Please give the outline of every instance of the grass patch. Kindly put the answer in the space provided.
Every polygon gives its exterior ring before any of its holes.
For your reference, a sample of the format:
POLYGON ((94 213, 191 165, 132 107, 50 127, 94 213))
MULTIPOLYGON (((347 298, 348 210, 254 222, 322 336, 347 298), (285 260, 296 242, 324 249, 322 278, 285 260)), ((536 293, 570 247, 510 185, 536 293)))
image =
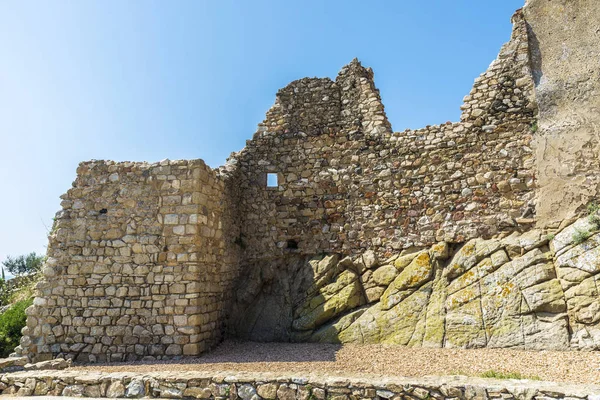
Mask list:
POLYGON ((34 298, 34 292, 36 283, 40 281, 42 275, 38 275, 31 277, 31 282, 19 288, 12 292, 9 298, 9 304, 11 304, 19 302, 30 299, 34 298))
POLYGON ((594 225, 595 230, 600 228, 600 215, 599 217, 598 213, 600 210, 600 206, 597 202, 593 201, 594 202, 590 202, 586 207, 589 221, 592 225, 594 225))
POLYGON ((477 374, 467 373, 461 371, 455 372, 450 373, 449 375, 455 375, 477 377, 503 380, 508 379, 525 380, 541 380, 540 376, 527 376, 522 374, 518 372, 505 372, 493 370, 490 370, 485 372, 477 374))
POLYGON ((536 133, 537 132, 539 128, 538 126, 538 122, 536 121, 534 121, 531 125, 530 129, 532 133, 536 133))
POLYGON ((589 215, 593 214, 599 211, 600 210, 600 206, 597 202, 593 201, 594 202, 591 202, 586 206, 588 214, 589 215))
POLYGON ((521 380, 525 379, 532 380, 541 380, 541 378, 537 376, 525 376, 518 372, 506 372, 490 370, 478 375, 483 378, 504 379, 514 379, 521 380))
POLYGON ((592 236, 592 234, 590 231, 586 230, 575 229, 575 232, 572 237, 573 242, 577 245, 582 243, 584 242, 592 236))

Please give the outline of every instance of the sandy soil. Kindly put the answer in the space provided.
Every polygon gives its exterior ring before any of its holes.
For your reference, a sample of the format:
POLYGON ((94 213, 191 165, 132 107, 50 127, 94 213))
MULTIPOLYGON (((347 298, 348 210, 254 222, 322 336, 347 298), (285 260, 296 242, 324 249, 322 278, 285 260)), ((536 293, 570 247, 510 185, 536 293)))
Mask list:
POLYGON ((544 351, 538 352, 501 349, 427 349, 380 345, 353 345, 260 343, 227 341, 212 351, 200 357, 181 360, 138 363, 132 364, 128 363, 77 365, 71 369, 113 372, 153 372, 158 368, 173 371, 226 371, 314 373, 322 372, 337 376, 346 374, 353 375, 361 374, 416 377, 430 375, 457 375, 478 376, 490 370, 507 373, 520 373, 523 377, 551 381, 578 383, 600 383, 600 352, 566 352, 544 351))

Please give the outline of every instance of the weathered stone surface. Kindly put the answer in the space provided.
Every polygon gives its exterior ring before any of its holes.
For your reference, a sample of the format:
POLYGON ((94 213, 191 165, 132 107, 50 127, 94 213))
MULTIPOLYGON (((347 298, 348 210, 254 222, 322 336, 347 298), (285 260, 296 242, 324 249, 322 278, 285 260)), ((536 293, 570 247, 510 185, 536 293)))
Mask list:
POLYGON ((65 387, 64 388, 62 392, 62 396, 77 397, 83 397, 85 393, 85 386, 83 385, 69 385, 65 387))
POLYGON ((145 393, 145 387, 144 382, 140 379, 132 379, 130 383, 128 384, 126 388, 125 395, 127 398, 137 398, 144 397, 145 393))
POLYGON ((415 290, 432 278, 433 268, 429 254, 425 252, 416 257, 395 279, 388 287, 381 298, 381 302, 383 310, 388 310, 410 295, 415 290))
MULTIPOLYGON (((101 385, 86 385, 84 392, 84 396, 86 397, 90 397, 94 398, 103 397, 102 394, 101 385)), ((47 390, 46 392, 41 394, 47 394, 47 390)))
POLYGON ((27 364, 28 362, 28 358, 26 357, 10 357, 6 358, 0 359, 0 369, 2 369, 14 366, 23 366, 27 364))
POLYGON ((311 335, 309 340, 312 342, 337 343, 340 341, 339 337, 339 333, 343 331, 347 328, 363 314, 367 310, 363 309, 359 309, 345 315, 333 323, 325 325, 311 335))
POLYGON ((282 400, 296 400, 296 389, 290 385, 288 384, 281 384, 278 389, 277 392, 277 399, 282 400))
POLYGON ((276 383, 265 383, 267 384, 262 384, 257 386, 257 392, 259 396, 265 399, 272 400, 276 399, 277 398, 277 394, 278 384, 276 383))
POLYGON ((399 272, 395 266, 391 265, 386 265, 379 268, 373 272, 372 278, 377 285, 383 286, 387 286, 395 279, 399 272))
POLYGON ((293 323, 293 328, 297 330, 309 330, 321 325, 331 319, 348 310, 355 308, 364 302, 358 277, 353 271, 343 271, 334 282, 324 287, 317 296, 311 298, 299 309, 297 318, 293 323))
POLYGON ((22 340, 20 351, 39 361, 58 356, 84 362, 128 361, 145 357, 162 358, 195 355, 218 342, 222 334, 221 325, 236 274, 238 246, 225 237, 236 233, 228 230, 232 217, 228 207, 228 188, 201 160, 183 161, 165 161, 153 164, 145 163, 92 161, 80 164, 74 187, 63 196, 63 210, 58 213, 50 239, 46 269, 52 269, 47 281, 40 283, 38 296, 27 312, 29 330, 22 340))
POLYGON ((548 238, 537 231, 498 240, 475 240, 455 250, 440 251, 435 247, 424 249, 407 256, 392 257, 387 261, 399 262, 400 268, 388 264, 365 272, 360 277, 340 264, 328 267, 340 272, 323 285, 319 291, 290 311, 299 317, 291 328, 294 340, 337 343, 384 343, 433 347, 508 347, 534 349, 596 348, 600 334, 596 327, 600 322, 600 308, 595 278, 599 244, 595 236, 580 244, 567 248, 557 257, 548 246, 548 238), (364 292, 367 299, 365 303, 351 302, 348 295, 364 292), (369 293, 381 289, 384 293, 372 299, 369 293), (450 259, 447 263, 438 261, 440 255, 450 259))
POLYGON ((181 389, 173 387, 165 387, 160 390, 160 396, 164 398, 173 399, 179 399, 183 398, 183 392, 181 389))
POLYGON ((237 391, 238 396, 243 400, 258 400, 261 398, 257 395, 257 391, 254 387, 254 386, 247 384, 246 384, 239 386, 239 387, 237 391))
POLYGON ((113 381, 108 387, 106 391, 106 397, 111 398, 119 398, 124 396, 125 394, 125 387, 123 383, 119 380, 115 381, 113 381))
POLYGON ((67 368, 71 366, 71 360, 66 360, 62 358, 58 358, 52 360, 44 361, 33 364, 26 364, 24 367, 25 370, 58 370, 67 368))
POLYGON ((531 34, 531 64, 538 110, 537 131, 534 136, 534 160, 537 173, 536 212, 540 226, 556 225, 561 221, 571 218, 591 201, 598 200, 599 167, 600 163, 597 156, 600 146, 598 141, 599 129, 597 109, 600 105, 598 96, 600 71, 596 61, 600 55, 595 22, 600 14, 600 3, 594 0, 581 0, 574 2, 567 0, 527 0, 524 12, 531 34))

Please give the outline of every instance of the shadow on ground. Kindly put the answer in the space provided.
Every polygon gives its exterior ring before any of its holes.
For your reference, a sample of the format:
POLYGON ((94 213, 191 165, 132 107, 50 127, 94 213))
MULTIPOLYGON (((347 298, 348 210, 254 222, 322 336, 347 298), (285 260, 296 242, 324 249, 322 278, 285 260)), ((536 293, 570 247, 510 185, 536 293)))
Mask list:
POLYGON ((263 343, 234 340, 227 340, 215 348, 197 357, 183 357, 178 359, 125 362, 102 363, 92 364, 76 363, 80 366, 117 366, 133 364, 137 365, 166 364, 180 364, 198 365, 221 364, 276 363, 332 362, 337 361, 336 354, 342 346, 337 344, 293 343, 263 343))
POLYGON ((213 350, 195 359, 198 363, 252 363, 275 362, 336 362, 336 353, 340 350, 342 346, 338 344, 293 343, 260 343, 236 341, 231 340, 223 343, 213 350))

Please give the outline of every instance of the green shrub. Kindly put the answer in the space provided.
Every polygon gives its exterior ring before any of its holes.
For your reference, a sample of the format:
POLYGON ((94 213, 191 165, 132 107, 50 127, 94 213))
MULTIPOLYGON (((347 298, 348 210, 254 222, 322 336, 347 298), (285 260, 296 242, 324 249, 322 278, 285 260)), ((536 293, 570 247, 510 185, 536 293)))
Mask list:
POLYGON ((599 229, 600 227, 600 215, 599 217, 598 213, 600 210, 600 206, 597 202, 593 201, 588 204, 586 208, 587 208, 587 210, 588 218, 591 224, 594 225, 594 229, 599 229))
POLYGON ((572 237, 573 242, 577 245, 582 243, 584 242, 592 236, 592 233, 586 230, 575 229, 575 232, 572 237))
POLYGON ((536 133, 537 132, 539 128, 538 129, 538 125, 537 121, 534 121, 531 125, 531 131, 532 133, 536 133))
POLYGON ((15 347, 18 346, 21 336, 21 329, 25 326, 26 318, 25 309, 34 303, 31 297, 30 299, 22 300, 13 304, 10 308, 0 315, 0 357, 6 357, 13 352, 15 347))

